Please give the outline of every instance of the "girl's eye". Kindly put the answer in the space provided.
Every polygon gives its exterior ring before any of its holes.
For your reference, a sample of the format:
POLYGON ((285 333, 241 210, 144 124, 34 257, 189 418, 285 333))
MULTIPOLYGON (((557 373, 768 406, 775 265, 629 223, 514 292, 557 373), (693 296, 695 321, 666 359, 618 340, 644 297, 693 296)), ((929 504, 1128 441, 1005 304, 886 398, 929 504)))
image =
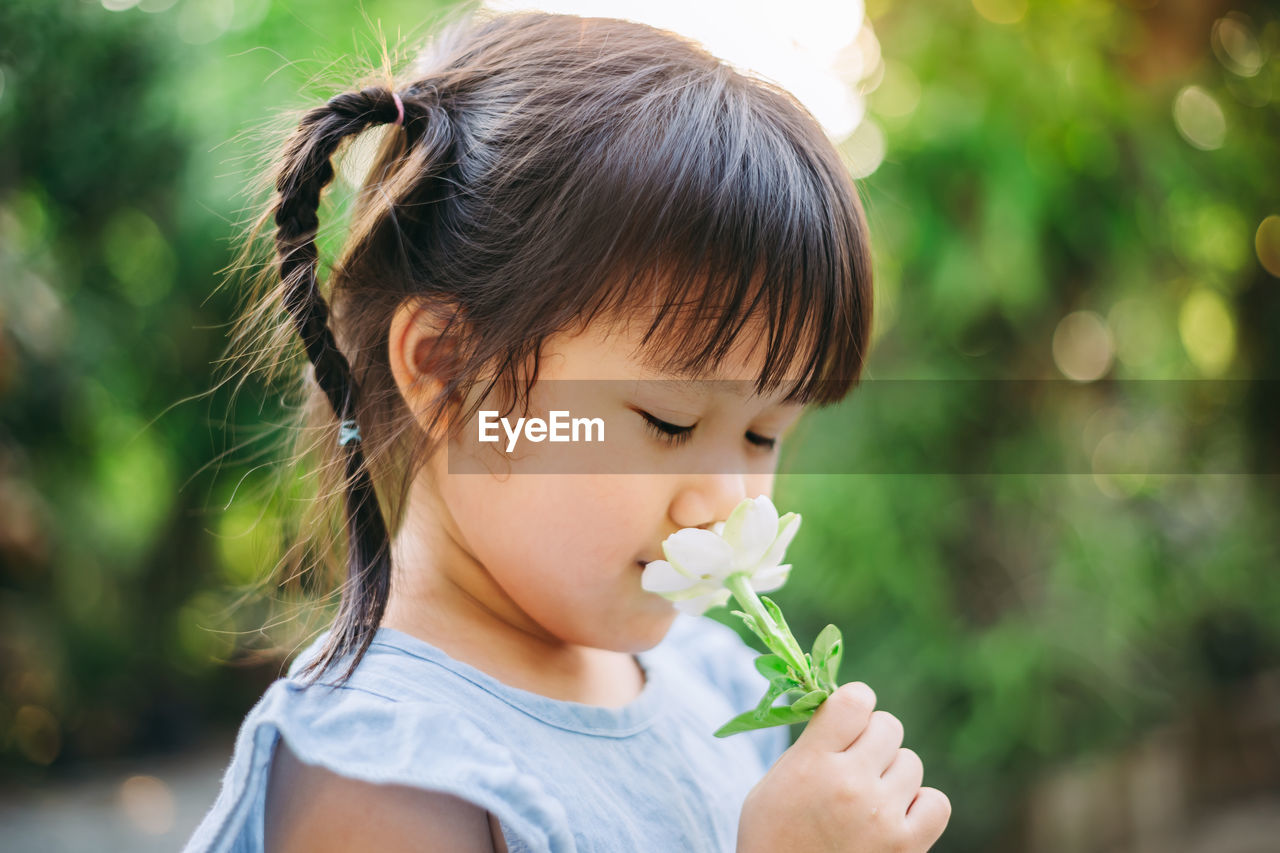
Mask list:
MULTIPOLYGON (((661 420, 645 412, 639 412, 644 419, 647 427, 661 440, 671 445, 680 445, 687 441, 696 425, 686 426, 679 426, 661 420)), ((761 436, 752 432, 748 432, 747 437, 752 443, 766 451, 771 451, 776 447, 777 439, 761 436)))
POLYGON ((661 440, 672 445, 679 445, 690 439, 694 426, 683 427, 671 424, 644 412, 639 412, 644 419, 647 427, 661 440))

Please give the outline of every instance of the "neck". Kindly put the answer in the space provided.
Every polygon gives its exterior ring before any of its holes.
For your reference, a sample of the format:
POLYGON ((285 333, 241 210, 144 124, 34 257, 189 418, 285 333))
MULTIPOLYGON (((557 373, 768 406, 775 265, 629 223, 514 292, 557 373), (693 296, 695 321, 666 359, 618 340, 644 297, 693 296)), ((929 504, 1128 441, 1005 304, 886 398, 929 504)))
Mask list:
POLYGON ((387 607, 381 624, 415 636, 506 684, 560 700, 615 706, 631 701, 643 686, 643 673, 630 654, 570 644, 547 631, 517 605, 492 576, 438 520, 448 517, 411 502, 400 530, 392 544, 392 581, 387 607))

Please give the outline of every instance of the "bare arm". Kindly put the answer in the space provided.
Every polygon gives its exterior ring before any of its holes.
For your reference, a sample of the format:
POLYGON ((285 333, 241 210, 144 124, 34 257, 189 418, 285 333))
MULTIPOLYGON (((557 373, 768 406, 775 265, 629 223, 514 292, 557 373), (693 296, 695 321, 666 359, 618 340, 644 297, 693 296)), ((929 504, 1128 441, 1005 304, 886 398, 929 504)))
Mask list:
POLYGON ((347 853, 359 850, 377 850, 397 853, 432 851, 468 853, 505 853, 506 847, 495 819, 478 805, 449 794, 395 784, 377 784, 345 777, 321 767, 302 763, 280 739, 270 768, 265 806, 264 842, 267 853, 347 853))

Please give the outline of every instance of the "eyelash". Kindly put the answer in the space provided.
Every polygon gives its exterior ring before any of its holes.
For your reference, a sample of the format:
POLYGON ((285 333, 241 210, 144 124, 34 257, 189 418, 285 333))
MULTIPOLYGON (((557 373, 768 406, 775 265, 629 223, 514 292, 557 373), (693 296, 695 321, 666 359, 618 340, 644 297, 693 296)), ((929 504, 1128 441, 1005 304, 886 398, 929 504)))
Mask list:
MULTIPOLYGON (((677 446, 688 441, 695 426, 682 427, 665 422, 646 413, 640 412, 645 421, 647 427, 661 440, 670 445, 677 446)), ((767 452, 773 450, 777 444, 777 438, 769 438, 748 432, 747 437, 754 445, 767 452)))

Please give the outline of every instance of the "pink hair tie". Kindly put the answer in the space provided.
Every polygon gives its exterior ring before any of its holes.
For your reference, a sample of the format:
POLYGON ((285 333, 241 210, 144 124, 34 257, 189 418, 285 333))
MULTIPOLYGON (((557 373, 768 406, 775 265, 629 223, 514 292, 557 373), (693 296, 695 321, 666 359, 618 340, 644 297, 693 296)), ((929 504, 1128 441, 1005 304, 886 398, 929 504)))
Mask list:
POLYGON ((400 125, 403 123, 404 115, 404 106, 400 96, 393 91, 392 96, 396 104, 398 113, 394 125, 400 125))

